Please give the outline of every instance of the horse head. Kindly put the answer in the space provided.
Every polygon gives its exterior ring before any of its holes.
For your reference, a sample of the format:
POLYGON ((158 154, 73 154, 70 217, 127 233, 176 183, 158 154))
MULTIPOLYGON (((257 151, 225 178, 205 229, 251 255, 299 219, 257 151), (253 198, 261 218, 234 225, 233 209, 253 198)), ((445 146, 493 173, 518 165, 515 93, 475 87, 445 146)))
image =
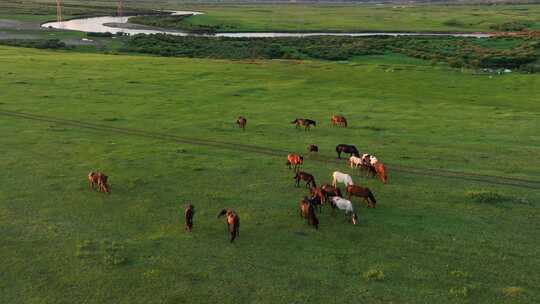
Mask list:
POLYGON ((225 209, 221 210, 222 211, 218 214, 217 218, 219 218, 227 213, 227 209, 225 209))

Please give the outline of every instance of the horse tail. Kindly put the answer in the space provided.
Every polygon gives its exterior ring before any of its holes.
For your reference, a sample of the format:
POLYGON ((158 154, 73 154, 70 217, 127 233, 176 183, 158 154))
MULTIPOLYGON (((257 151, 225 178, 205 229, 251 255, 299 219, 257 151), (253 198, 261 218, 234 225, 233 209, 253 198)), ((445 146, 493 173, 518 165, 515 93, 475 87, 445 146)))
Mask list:
POLYGON ((317 186, 314 178, 310 181, 312 182, 312 185, 315 189, 317 186))
POLYGON ((373 202, 373 206, 374 208, 376 204, 376 200, 373 194, 369 189, 368 191, 368 195, 369 199, 373 202))

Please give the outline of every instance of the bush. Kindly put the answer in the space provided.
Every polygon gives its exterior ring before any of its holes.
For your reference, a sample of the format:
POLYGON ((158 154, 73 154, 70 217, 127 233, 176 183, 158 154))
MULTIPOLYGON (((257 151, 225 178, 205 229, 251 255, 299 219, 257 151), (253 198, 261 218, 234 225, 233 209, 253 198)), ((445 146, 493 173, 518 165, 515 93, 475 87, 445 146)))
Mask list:
POLYGON ((109 37, 107 38, 113 37, 113 34, 110 32, 101 33, 99 32, 90 32, 86 33, 87 37, 109 37))

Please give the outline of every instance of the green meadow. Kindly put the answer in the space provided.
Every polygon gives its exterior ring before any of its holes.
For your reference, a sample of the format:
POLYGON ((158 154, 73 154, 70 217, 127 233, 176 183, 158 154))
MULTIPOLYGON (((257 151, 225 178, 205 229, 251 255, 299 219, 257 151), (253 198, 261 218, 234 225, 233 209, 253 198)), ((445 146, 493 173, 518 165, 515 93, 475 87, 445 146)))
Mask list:
POLYGON ((251 31, 311 31, 336 32, 347 31, 355 32, 370 31, 421 31, 444 32, 463 32, 511 30, 511 24, 518 24, 524 28, 540 29, 540 5, 498 5, 494 6, 482 5, 409 5, 388 4, 384 5, 207 5, 193 6, 177 5, 178 9, 193 9, 206 13, 174 22, 174 18, 154 17, 145 17, 137 18, 139 23, 168 27, 177 27, 181 29, 187 29, 199 27, 209 27, 218 32, 251 31))
POLYGON ((0 185, 0 303, 467 303, 536 303, 540 298, 540 246, 536 240, 540 231, 539 192, 537 188, 514 187, 461 178, 451 178, 389 170, 389 185, 354 174, 344 163, 334 163, 336 143, 352 143, 391 166, 442 170, 518 178, 540 183, 539 146, 540 76, 519 74, 483 75, 395 55, 366 57, 346 62, 262 60, 242 61, 89 54, 0 47, 0 185), (319 156, 306 156, 304 170, 315 175, 318 184, 330 182, 330 174, 336 170, 352 173, 356 183, 370 187, 377 198, 377 209, 369 209, 357 199, 353 200, 361 222, 354 227, 338 212, 334 217, 328 208, 319 215, 320 229, 316 231, 299 218, 297 205, 308 190, 293 187, 292 172, 285 167, 285 154, 270 155, 236 149, 234 143, 304 153, 309 143, 319 144, 319 156), (7 110, 233 144, 228 149, 90 129, 64 124, 5 116, 7 110), (233 245, 228 242, 224 220, 215 217, 224 206, 236 209, 241 219, 240 236, 233 245), (91 169, 107 172, 112 187, 110 196, 88 190, 86 175, 91 169), (192 234, 184 232, 181 212, 188 201, 196 205, 195 227, 192 234), (311 132, 297 131, 289 122, 298 116, 316 119, 318 125, 311 132), (338 112, 348 117, 350 128, 330 128, 329 117, 338 112), (242 132, 233 124, 238 114, 248 117, 247 131, 242 132))

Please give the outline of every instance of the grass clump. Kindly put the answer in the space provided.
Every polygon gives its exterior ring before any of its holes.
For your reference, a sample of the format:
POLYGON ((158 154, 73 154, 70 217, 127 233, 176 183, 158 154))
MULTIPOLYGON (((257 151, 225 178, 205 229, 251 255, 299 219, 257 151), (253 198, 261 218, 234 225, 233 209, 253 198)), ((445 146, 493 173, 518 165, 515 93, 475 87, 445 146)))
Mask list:
POLYGON ((466 192, 465 196, 470 200, 477 203, 490 204, 513 203, 523 204, 527 204, 529 202, 522 198, 508 196, 495 192, 487 190, 474 190, 466 192))
POLYGON ((466 298, 469 296, 470 292, 470 288, 469 288, 465 286, 463 287, 454 287, 449 290, 449 294, 454 297, 465 298, 466 298))
POLYGON ((502 293, 507 297, 516 297, 521 295, 524 291, 524 289, 520 287, 512 286, 511 287, 507 287, 502 289, 502 293))
POLYGON ((378 282, 386 280, 385 279, 385 275, 383 271, 378 269, 370 269, 363 274, 364 279, 368 281, 378 281, 378 282))

